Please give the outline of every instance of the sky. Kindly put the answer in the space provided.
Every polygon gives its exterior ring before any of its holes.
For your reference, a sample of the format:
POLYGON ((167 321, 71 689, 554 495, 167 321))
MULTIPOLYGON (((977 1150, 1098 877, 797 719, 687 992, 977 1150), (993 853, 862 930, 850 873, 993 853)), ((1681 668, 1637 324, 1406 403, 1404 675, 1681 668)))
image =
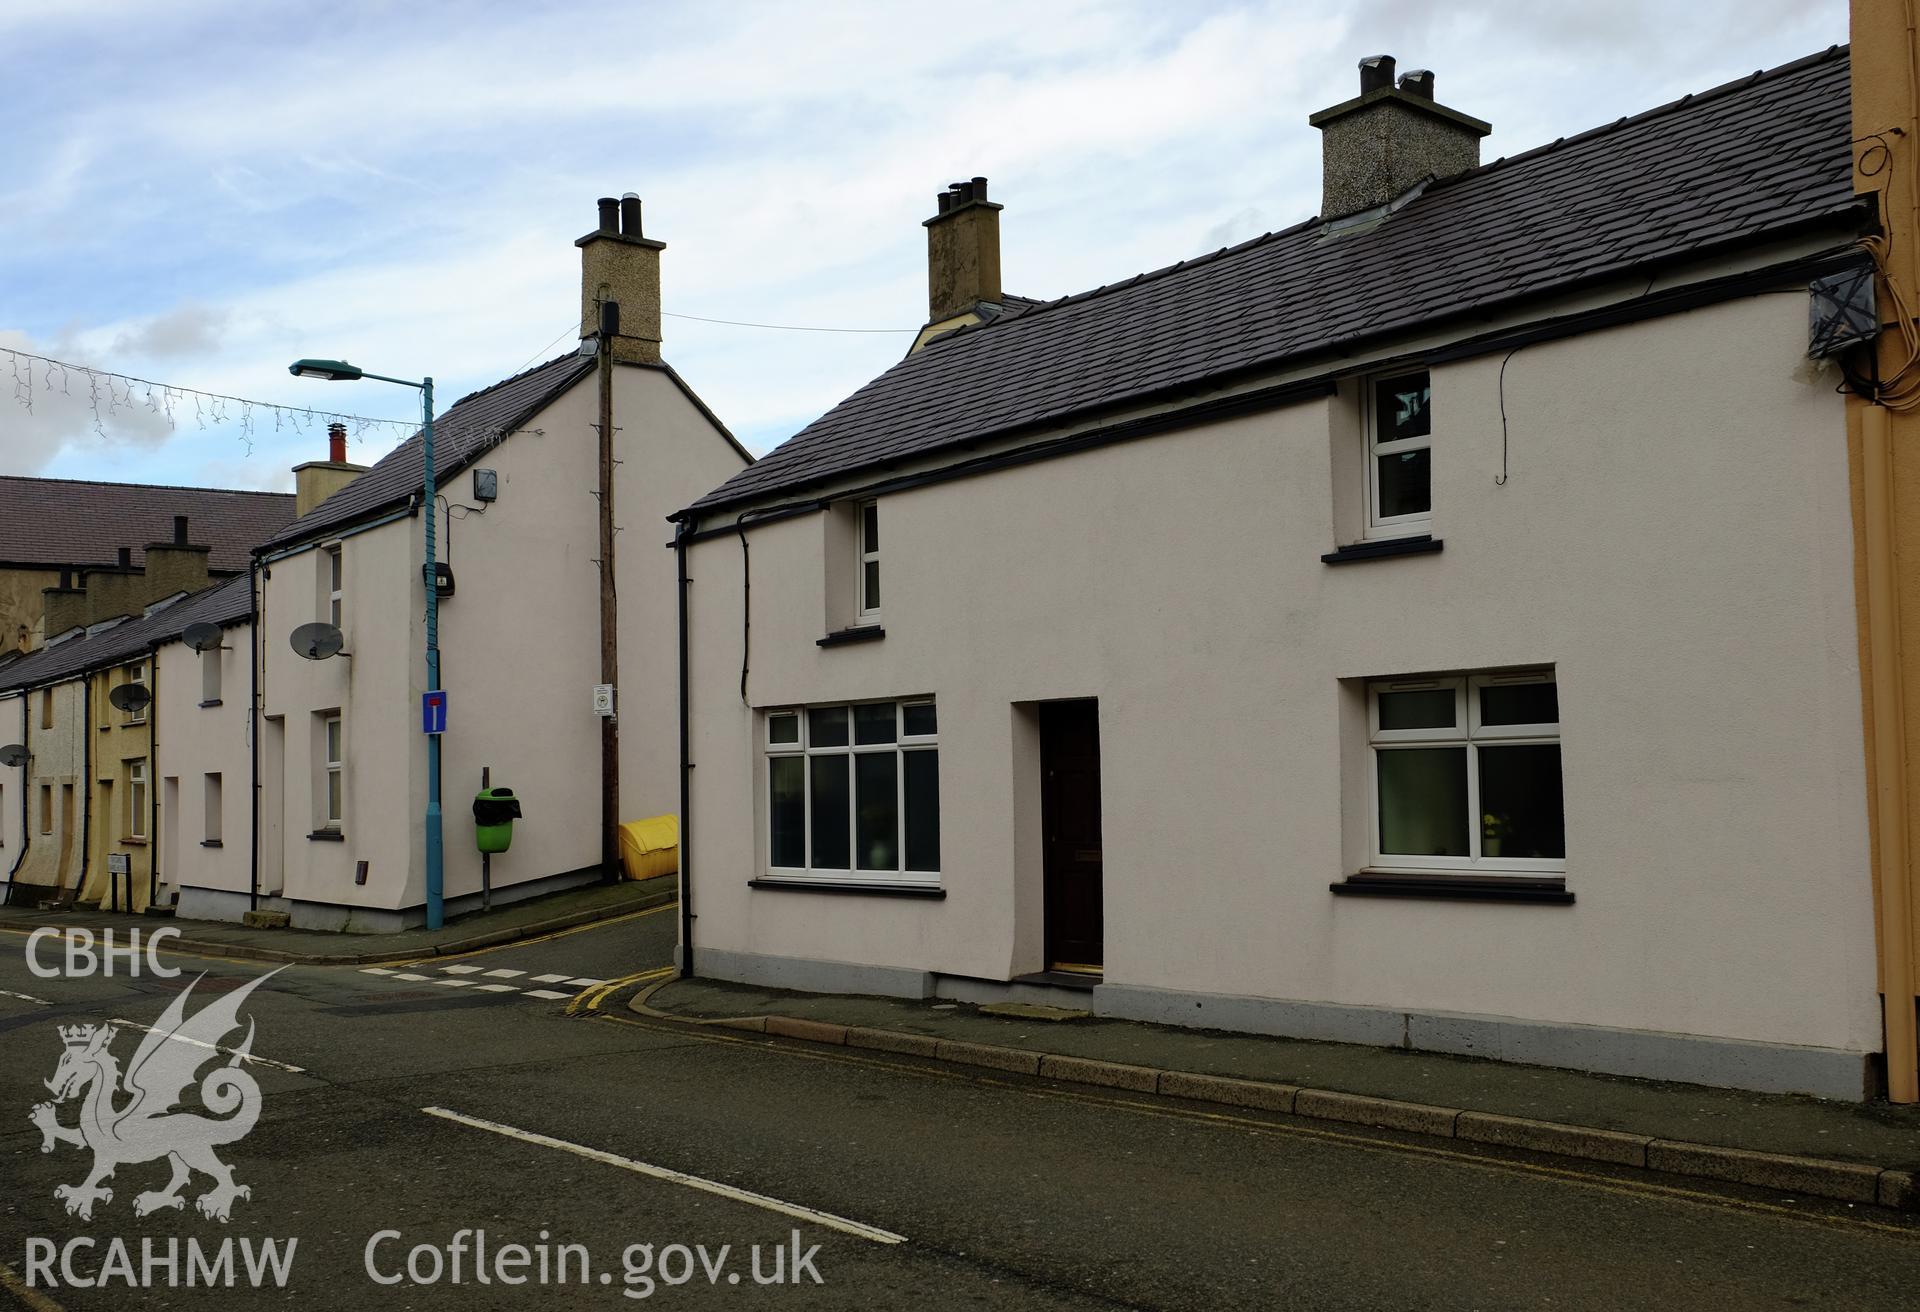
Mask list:
MULTIPOLYGON (((1306 116, 1358 93, 1357 60, 1380 52, 1436 73, 1438 101, 1492 123, 1482 159, 1515 153, 1846 40, 1846 0, 1525 0, 1179 3, 1156 0, 970 0, 965 4, 622 0, 337 0, 314 8, 219 0, 6 0, 0 10, 0 345, 133 377, 279 404, 402 419, 418 412, 415 394, 372 382, 328 384, 287 376, 297 356, 341 357, 383 374, 435 377, 441 406, 576 344, 580 273, 574 239, 594 227, 597 196, 639 193, 648 235, 663 240, 663 297, 668 314, 849 331, 787 331, 666 318, 664 355, 751 451, 768 451, 902 355, 927 315, 924 220, 947 182, 985 174, 1001 212, 1005 290, 1045 298, 1085 290, 1301 221, 1319 208, 1319 141, 1306 116)), ((0 351, 0 474, 291 490, 291 465, 325 457, 324 434, 267 410, 150 409, 140 388, 97 405, 84 384, 29 367, 33 409, 23 406, 22 367, 0 351)), ((370 464, 405 435, 397 425, 355 431, 348 458, 370 464)))

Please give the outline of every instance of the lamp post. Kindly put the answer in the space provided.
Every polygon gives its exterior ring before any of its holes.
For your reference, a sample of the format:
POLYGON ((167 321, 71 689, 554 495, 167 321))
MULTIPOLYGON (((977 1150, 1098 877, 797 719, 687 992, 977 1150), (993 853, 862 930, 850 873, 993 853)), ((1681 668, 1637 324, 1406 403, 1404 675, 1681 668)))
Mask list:
MULTIPOLYGON (((418 382, 371 373, 340 360, 300 359, 288 367, 291 375, 334 381, 377 380, 420 390, 422 398, 423 482, 425 515, 424 560, 427 691, 440 691, 440 667, 437 627, 438 600, 436 542, 436 499, 433 418, 433 381, 430 376, 418 382)), ((428 734, 428 798, 425 812, 426 928, 436 930, 443 926, 443 856, 441 786, 441 735, 428 734)))

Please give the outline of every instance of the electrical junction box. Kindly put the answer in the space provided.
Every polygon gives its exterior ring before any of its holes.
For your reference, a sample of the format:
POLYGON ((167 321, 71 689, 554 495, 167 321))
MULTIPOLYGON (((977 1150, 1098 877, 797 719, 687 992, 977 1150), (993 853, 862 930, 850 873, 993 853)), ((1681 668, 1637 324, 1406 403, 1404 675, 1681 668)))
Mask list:
POLYGON ((593 708, 596 715, 605 718, 612 718, 615 714, 615 687, 610 684, 597 684, 593 690, 593 708))
POLYGON ((473 499, 478 502, 487 503, 495 501, 498 495, 498 478, 495 470, 477 467, 473 472, 473 499))

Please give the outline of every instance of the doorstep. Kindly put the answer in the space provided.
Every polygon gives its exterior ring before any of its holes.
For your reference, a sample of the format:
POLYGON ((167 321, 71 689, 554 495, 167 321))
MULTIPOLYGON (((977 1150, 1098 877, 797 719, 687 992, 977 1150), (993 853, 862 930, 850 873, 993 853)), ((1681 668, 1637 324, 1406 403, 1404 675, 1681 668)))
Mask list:
POLYGON ((697 979, 662 981, 629 1003, 636 1013, 672 1023, 726 1026, 779 1037, 870 1049, 970 1066, 1354 1125, 1374 1126, 1643 1170, 1743 1184, 1856 1203, 1920 1210, 1920 1108, 1744 1092, 1517 1065, 1476 1058, 1178 1028, 1102 1018, 1054 1022, 999 1016, 957 1002, 795 993, 697 979))

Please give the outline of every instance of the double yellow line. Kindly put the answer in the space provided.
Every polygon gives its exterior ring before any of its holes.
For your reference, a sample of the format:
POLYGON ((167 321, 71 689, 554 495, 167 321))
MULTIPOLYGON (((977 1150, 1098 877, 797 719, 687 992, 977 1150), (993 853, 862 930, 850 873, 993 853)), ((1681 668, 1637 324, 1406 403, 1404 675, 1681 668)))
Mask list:
POLYGON ((626 987, 663 978, 676 972, 677 967, 669 965, 631 974, 590 987, 577 995, 567 1004, 566 1015, 584 1015, 597 1012, 602 1003, 615 992, 626 987))

